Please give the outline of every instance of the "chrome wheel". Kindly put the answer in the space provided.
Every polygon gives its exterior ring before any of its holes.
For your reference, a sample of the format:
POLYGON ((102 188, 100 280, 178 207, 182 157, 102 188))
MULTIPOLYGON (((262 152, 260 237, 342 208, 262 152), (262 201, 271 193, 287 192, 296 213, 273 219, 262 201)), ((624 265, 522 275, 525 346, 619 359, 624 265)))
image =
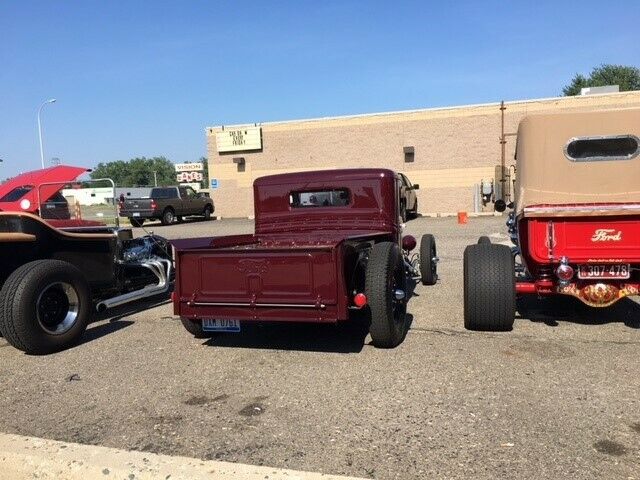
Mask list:
POLYGON ((44 288, 38 297, 36 303, 36 311, 37 319, 41 327, 48 333, 55 335, 63 334, 70 330, 77 321, 80 306, 78 294, 71 284, 64 282, 57 282, 51 284, 44 288))

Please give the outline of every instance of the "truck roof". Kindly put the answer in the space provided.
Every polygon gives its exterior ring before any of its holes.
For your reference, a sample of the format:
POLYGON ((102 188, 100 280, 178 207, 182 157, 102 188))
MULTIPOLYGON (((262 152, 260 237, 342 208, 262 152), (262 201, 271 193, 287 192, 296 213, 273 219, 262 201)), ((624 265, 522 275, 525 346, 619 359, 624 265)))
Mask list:
POLYGON ((318 170, 279 174, 264 176, 259 178, 254 181, 254 186, 258 186, 288 184, 297 184, 306 182, 339 181, 347 181, 351 179, 356 179, 379 178, 388 176, 392 177, 395 176, 395 172, 389 169, 377 168, 351 168, 345 169, 318 170))
POLYGON ((517 143, 516 210, 519 215, 528 206, 550 204, 557 205, 595 203, 640 203, 640 157, 638 143, 640 135, 640 108, 534 115, 524 118, 519 125, 517 143), (620 153, 604 151, 606 141, 621 142, 620 153), (571 146, 580 142, 584 145, 576 158, 572 157, 571 146))

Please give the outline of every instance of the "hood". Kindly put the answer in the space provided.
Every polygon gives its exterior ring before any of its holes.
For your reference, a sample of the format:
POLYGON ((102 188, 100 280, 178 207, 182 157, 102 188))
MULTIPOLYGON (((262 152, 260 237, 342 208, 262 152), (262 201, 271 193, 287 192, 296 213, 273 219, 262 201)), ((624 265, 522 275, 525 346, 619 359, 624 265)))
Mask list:
POLYGON ((51 183, 74 182, 79 176, 92 170, 80 167, 60 165, 24 173, 15 177, 0 185, 0 199, 15 191, 14 197, 9 200, 0 201, 0 211, 24 211, 34 213, 38 208, 38 200, 42 203, 46 202, 61 189, 62 185, 47 185, 39 187, 44 184, 51 183), (21 187, 25 187, 23 195, 16 191, 21 187))

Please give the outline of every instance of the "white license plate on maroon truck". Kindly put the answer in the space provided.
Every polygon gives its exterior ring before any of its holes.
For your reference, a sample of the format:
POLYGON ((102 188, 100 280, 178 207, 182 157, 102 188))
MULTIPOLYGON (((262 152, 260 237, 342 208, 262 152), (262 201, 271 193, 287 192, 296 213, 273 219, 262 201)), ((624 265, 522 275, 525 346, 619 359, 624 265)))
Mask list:
POLYGON ((585 265, 580 265, 578 271, 578 279, 630 279, 630 264, 587 264, 585 265))
POLYGON ((235 333, 240 332, 240 320, 216 319, 202 319, 202 325, 203 331, 210 332, 230 332, 235 333))

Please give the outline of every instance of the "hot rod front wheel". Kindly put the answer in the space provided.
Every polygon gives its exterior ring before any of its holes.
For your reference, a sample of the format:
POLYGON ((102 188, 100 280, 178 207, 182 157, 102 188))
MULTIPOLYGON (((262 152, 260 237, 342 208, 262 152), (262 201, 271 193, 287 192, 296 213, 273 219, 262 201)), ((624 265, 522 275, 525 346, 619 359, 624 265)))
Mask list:
POLYGON ((464 324, 466 329, 485 331, 507 331, 512 329, 515 317, 516 304, 514 266, 514 260, 510 247, 503 245, 480 243, 466 247, 464 254, 464 324))
POLYGON ((67 262, 56 260, 37 260, 23 265, 10 275, 0 292, 0 328, 11 345, 29 354, 46 354, 66 348, 76 343, 86 329, 90 316, 92 301, 89 287, 82 273, 75 267, 67 262))
POLYGON ((438 277, 437 272, 437 254, 435 237, 431 234, 426 234, 421 237, 420 254, 420 267, 421 281, 423 285, 435 285, 438 277))
POLYGON ((391 242, 382 242, 374 245, 370 253, 365 275, 365 289, 371 318, 370 333, 374 346, 384 348, 393 348, 402 342, 406 333, 406 276, 403 259, 398 245, 391 242))

